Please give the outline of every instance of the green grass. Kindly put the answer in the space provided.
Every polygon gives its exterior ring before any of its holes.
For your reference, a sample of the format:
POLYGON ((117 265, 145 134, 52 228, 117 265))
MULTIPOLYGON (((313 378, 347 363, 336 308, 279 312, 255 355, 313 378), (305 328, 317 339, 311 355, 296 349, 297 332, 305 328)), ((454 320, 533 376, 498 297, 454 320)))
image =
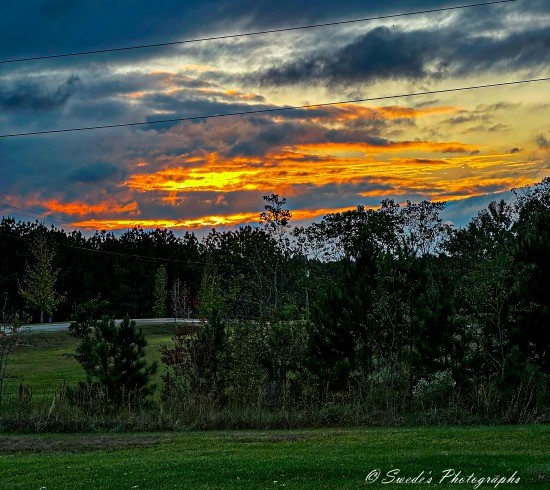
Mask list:
MULTIPOLYGON (((23 383, 29 387, 33 395, 33 402, 51 401, 58 389, 64 382, 68 385, 76 385, 78 381, 85 379, 85 374, 75 359, 70 356, 75 353, 77 341, 71 337, 68 331, 32 333, 25 336, 25 345, 10 357, 7 372, 7 379, 5 389, 5 396, 15 395, 18 391, 19 384, 23 383)), ((148 362, 159 361, 159 369, 153 380, 159 387, 163 366, 160 362, 160 345, 172 345, 172 325, 147 325, 141 327, 147 339, 148 343, 146 350, 148 362)))
MULTIPOLYGON (((502 484, 497 488, 548 488, 550 481, 550 428, 546 426, 495 427, 326 430, 257 432, 227 432, 124 435, 120 434, 80 435, 0 436, 0 488, 46 489, 182 489, 195 488, 222 489, 245 488, 332 489, 381 488, 474 488, 473 484, 437 484, 444 470, 452 468, 466 476, 473 473, 478 477, 511 476, 516 470, 520 480, 518 485, 502 484), (381 484, 382 475, 375 483, 367 484, 364 480, 371 471, 379 468, 384 476, 391 469, 400 469, 400 475, 414 477, 422 471, 433 478, 432 484, 381 484)), ((494 484, 483 484, 478 488, 494 488, 494 484)))

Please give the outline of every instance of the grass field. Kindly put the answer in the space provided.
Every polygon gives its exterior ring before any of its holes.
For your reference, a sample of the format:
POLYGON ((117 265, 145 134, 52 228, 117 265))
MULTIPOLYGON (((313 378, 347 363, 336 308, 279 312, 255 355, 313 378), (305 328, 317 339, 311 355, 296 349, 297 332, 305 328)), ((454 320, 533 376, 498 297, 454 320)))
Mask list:
MULTIPOLYGON (((20 349, 11 357, 8 365, 5 392, 6 396, 17 393, 18 387, 20 383, 27 385, 32 391, 34 402, 43 401, 51 401, 58 388, 65 382, 69 385, 74 385, 80 380, 85 380, 85 374, 75 359, 70 356, 75 353, 77 341, 71 337, 68 331, 57 332, 32 333, 25 336, 25 346, 20 349)), ((148 341, 148 345, 146 349, 148 361, 160 360, 160 345, 172 345, 172 325, 146 325, 141 327, 148 341)), ((153 380, 159 385, 163 366, 159 362, 159 369, 153 380)))
MULTIPOLYGON (((388 488, 495 488, 496 482, 467 482, 468 475, 474 474, 475 478, 511 477, 520 478, 517 484, 501 483, 497 488, 550 488, 550 426, 539 425, 454 428, 342 429, 280 431, 186 432, 122 434, 118 433, 17 435, 0 435, 0 489, 105 489, 270 488, 283 487, 291 489, 388 488), (399 469, 399 476, 412 478, 421 474, 432 482, 412 483, 381 483, 392 479, 387 473, 399 469), (466 482, 440 483, 445 470, 459 471, 466 482), (377 468, 382 473, 372 484, 365 481, 377 468)), ((28 335, 28 344, 10 360, 7 391, 15 392, 20 381, 32 388, 34 401, 50 400, 63 382, 73 385, 85 375, 72 357, 77 342, 66 332, 28 335)), ((151 326, 143 328, 149 343, 147 350, 148 360, 160 360, 159 346, 171 344, 171 325, 151 326)))
MULTIPOLYGON (((501 427, 326 430, 282 432, 215 432, 167 434, 135 434, 10 436, 0 437, 0 487, 8 489, 177 489, 200 488, 222 489, 245 488, 331 489, 374 488, 476 488, 476 483, 448 483, 451 478, 439 484, 445 470, 453 469, 466 478, 473 473, 476 478, 511 477, 515 471, 520 480, 516 485, 503 483, 497 488, 550 488, 550 428, 546 426, 501 427), (400 469, 399 476, 414 477, 423 471, 432 478, 432 483, 410 484, 382 484, 388 471, 400 469), (380 469, 381 477, 369 484, 364 480, 374 469, 380 469)), ((495 483, 483 483, 478 488, 495 488, 495 483)))

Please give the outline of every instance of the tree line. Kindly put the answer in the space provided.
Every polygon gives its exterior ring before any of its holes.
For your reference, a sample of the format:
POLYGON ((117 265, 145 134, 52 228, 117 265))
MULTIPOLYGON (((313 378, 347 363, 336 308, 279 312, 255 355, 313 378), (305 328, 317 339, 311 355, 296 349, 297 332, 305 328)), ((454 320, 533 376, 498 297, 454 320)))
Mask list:
MULTIPOLYGON (((533 186, 516 190, 514 203, 494 202, 475 216, 465 228, 455 229, 440 218, 445 203, 424 201, 402 205, 385 199, 377 210, 360 207, 355 210, 331 214, 306 227, 292 227, 285 199, 273 194, 267 197, 259 226, 245 226, 233 231, 212 231, 201 241, 190 232, 179 238, 168 230, 145 231, 137 227, 119 236, 99 231, 90 237, 32 223, 20 223, 4 218, 0 224, 0 290, 5 291, 14 309, 38 308, 25 294, 32 283, 32 244, 46 237, 56 284, 58 317, 77 317, 84 321, 82 305, 101 304, 101 312, 111 316, 163 316, 177 308, 176 314, 193 314, 205 320, 201 327, 182 327, 174 331, 174 348, 164 348, 161 359, 168 367, 164 376, 163 396, 187 405, 206 400, 218 407, 237 406, 347 406, 359 401, 386 413, 402 414, 416 407, 429 414, 453 407, 467 414, 483 414, 509 421, 534 420, 548 408, 547 388, 550 369, 550 177, 533 186)), ((95 329, 116 338, 116 327, 107 323, 95 329)))

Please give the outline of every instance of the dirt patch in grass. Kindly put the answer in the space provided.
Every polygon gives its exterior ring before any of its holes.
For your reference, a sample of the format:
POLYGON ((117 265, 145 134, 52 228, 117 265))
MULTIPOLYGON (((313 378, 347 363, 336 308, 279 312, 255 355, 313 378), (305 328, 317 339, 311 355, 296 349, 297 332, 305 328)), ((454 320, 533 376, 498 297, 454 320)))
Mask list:
POLYGON ((265 434, 245 433, 239 433, 227 438, 225 442, 236 443, 273 443, 294 442, 313 439, 317 437, 314 433, 290 433, 265 434))
POLYGON ((0 454, 29 453, 49 453, 53 452, 66 453, 76 453, 99 450, 106 451, 130 448, 141 448, 155 446, 160 444, 168 440, 169 436, 157 434, 149 435, 82 435, 59 438, 45 437, 19 436, 0 436, 0 454))

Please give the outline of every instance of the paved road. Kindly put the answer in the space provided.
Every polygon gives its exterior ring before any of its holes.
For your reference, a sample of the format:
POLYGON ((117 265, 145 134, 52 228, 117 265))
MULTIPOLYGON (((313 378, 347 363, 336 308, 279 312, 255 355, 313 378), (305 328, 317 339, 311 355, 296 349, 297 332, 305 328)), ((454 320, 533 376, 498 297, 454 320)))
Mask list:
MULTIPOLYGON (((51 323, 42 323, 25 325, 24 327, 31 332, 51 332, 68 330, 70 322, 55 322, 51 323)), ((135 319, 137 325, 158 324, 163 324, 174 323, 174 318, 149 318, 147 319, 135 319)), ((200 321, 196 319, 178 319, 177 323, 197 323, 200 321)), ((114 321, 118 324, 122 322, 121 318, 114 321)))

